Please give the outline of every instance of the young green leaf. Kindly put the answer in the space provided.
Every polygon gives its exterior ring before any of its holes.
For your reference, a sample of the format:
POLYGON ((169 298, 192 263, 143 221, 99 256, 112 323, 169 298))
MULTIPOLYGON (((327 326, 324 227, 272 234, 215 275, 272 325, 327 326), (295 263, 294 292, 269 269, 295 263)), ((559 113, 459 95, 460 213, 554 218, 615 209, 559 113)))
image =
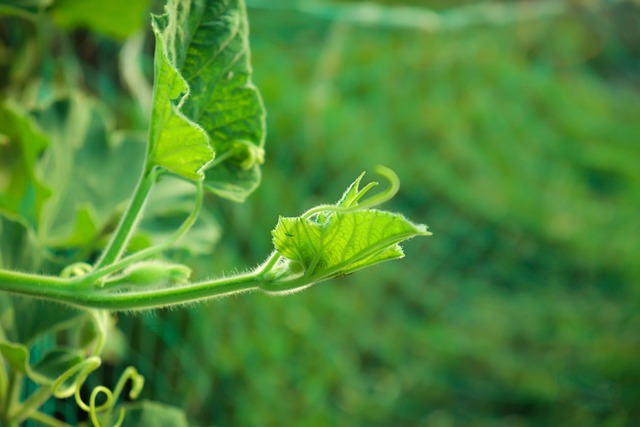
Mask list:
POLYGON ((189 0, 169 0, 164 15, 154 17, 154 25, 157 29, 157 38, 163 40, 168 56, 190 88, 190 93, 179 106, 182 112, 206 131, 218 158, 206 168, 205 188, 223 197, 241 202, 256 188, 260 180, 259 166, 264 158, 265 120, 264 106, 258 91, 251 81, 251 72, 246 11, 242 0, 219 1, 189 0))
POLYGON ((304 268, 305 275, 316 281, 347 274, 365 267, 387 260, 402 258, 404 254, 398 243, 419 235, 430 235, 426 226, 413 224, 401 215, 393 213, 370 209, 345 212, 334 212, 324 216, 320 222, 315 218, 281 218, 272 234, 274 246, 281 256, 301 264, 304 268))
POLYGON ((364 174, 360 175, 347 189, 339 201, 334 205, 321 205, 311 209, 299 217, 287 218, 281 217, 272 233, 276 254, 282 257, 279 262, 274 254, 264 265, 262 270, 266 275, 268 282, 260 288, 268 292, 280 293, 301 289, 316 282, 351 273, 362 268, 389 260, 401 258, 405 255, 398 243, 414 237, 431 235, 426 226, 413 223, 401 215, 372 208, 392 198, 399 189, 399 181, 397 175, 391 170, 380 165, 376 171, 388 180, 389 187, 378 194, 361 200, 378 183, 373 181, 360 190, 359 186, 364 174))
MULTIPOLYGON (((336 203, 336 207, 337 206, 348 208, 356 205, 360 197, 368 190, 369 186, 367 186, 362 192, 359 188, 360 183, 366 172, 362 172, 358 177, 347 189, 344 193, 340 200, 336 203)), ((372 183, 373 185, 377 185, 377 183, 372 183)))

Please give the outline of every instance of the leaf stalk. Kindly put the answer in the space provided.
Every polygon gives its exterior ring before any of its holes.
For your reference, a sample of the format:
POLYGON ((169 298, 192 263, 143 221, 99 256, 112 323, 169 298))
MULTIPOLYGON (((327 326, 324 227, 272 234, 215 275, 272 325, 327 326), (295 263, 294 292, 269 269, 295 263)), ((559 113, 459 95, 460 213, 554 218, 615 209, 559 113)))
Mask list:
POLYGON ((99 269, 107 265, 112 264, 117 261, 125 250, 131 236, 135 230, 135 226, 141 216, 142 210, 149 194, 159 174, 159 168, 153 167, 145 170, 135 188, 133 196, 123 216, 105 250, 95 265, 95 269, 99 269))

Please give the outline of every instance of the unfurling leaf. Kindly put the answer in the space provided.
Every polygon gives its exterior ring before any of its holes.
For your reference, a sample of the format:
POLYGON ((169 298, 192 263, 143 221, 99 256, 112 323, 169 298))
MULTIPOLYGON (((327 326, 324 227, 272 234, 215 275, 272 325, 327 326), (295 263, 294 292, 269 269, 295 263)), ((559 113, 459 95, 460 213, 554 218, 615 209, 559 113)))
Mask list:
MULTIPOLYGON (((389 260, 401 258, 405 255, 398 243, 417 236, 427 236, 431 234, 425 225, 415 224, 399 214, 373 209, 365 209, 360 206, 371 206, 371 200, 387 200, 392 194, 383 194, 373 197, 359 205, 358 201, 376 184, 372 183, 360 191, 359 186, 362 174, 347 190, 336 205, 316 207, 300 217, 290 218, 281 217, 272 233, 274 246, 279 255, 288 260, 286 264, 289 274, 295 276, 292 266, 299 270, 301 265, 303 273, 310 283, 351 273, 365 267, 389 260)), ((388 171, 391 184, 390 193, 397 190, 395 173, 388 171)))
POLYGON ((282 257, 301 263, 309 276, 332 277, 350 273, 357 270, 383 261, 400 258, 404 255, 398 243, 419 235, 429 235, 426 226, 413 224, 401 215, 377 210, 358 210, 350 212, 334 212, 325 216, 321 222, 313 218, 285 218, 281 217, 273 233, 273 244, 282 257))

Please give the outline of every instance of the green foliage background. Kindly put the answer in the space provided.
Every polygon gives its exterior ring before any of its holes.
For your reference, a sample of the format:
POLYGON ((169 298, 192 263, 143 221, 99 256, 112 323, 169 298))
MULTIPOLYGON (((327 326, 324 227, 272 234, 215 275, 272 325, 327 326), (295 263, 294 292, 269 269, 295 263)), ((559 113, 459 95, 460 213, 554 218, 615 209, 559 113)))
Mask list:
MULTIPOLYGON (((640 9, 631 2, 592 12, 582 9, 561 16, 501 26, 477 26, 433 33, 409 28, 365 27, 307 12, 291 3, 249 4, 254 79, 263 95, 268 113, 267 154, 262 186, 243 205, 212 198, 207 203, 223 233, 213 253, 194 257, 182 250, 174 256, 189 259, 199 278, 256 264, 266 257, 277 215, 295 215, 320 202, 336 200, 357 174, 381 162, 397 171, 404 186, 389 207, 430 226, 434 237, 405 244, 408 258, 282 298, 252 295, 215 301, 188 309, 120 316, 118 323, 131 345, 115 346, 113 362, 104 369, 105 381, 131 363, 148 379, 143 396, 184 407, 193 425, 405 426, 631 426, 640 421, 640 241, 640 93, 640 9)), ((119 79, 113 59, 120 43, 106 36, 73 30, 86 89, 112 108, 118 128, 144 129, 145 116, 119 79)), ((469 2, 412 2, 413 7, 452 7, 469 2)), ((59 404, 53 409, 72 418, 73 408, 59 404)), ((151 57, 144 56, 142 64, 149 72, 151 57)), ((4 60, 4 70, 16 65, 4 60)))

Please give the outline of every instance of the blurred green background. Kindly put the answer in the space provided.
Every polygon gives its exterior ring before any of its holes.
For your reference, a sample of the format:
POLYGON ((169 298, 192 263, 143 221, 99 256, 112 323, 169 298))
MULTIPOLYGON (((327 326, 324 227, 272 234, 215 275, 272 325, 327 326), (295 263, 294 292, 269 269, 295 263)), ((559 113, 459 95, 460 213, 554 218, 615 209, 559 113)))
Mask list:
MULTIPOLYGON (((640 6, 633 1, 517 2, 489 4, 467 1, 387 1, 377 3, 335 2, 249 2, 254 77, 268 110, 267 160, 261 187, 244 205, 213 199, 207 201, 223 232, 213 254, 190 260, 199 278, 259 264, 271 251, 270 232, 280 215, 295 216, 317 203, 337 200, 345 187, 362 171, 383 163, 397 171, 403 185, 398 196, 386 206, 430 227, 435 236, 406 243, 406 260, 387 264, 283 298, 255 294, 214 301, 196 307, 119 316, 119 325, 131 343, 121 363, 106 364, 104 376, 117 375, 127 363, 135 365, 148 380, 143 396, 184 407, 194 426, 257 426, 631 426, 640 424, 640 6)), ((132 112, 113 89, 95 84, 92 90, 124 116, 132 112)), ((104 57, 95 61, 98 76, 119 44, 99 38, 104 57)))

